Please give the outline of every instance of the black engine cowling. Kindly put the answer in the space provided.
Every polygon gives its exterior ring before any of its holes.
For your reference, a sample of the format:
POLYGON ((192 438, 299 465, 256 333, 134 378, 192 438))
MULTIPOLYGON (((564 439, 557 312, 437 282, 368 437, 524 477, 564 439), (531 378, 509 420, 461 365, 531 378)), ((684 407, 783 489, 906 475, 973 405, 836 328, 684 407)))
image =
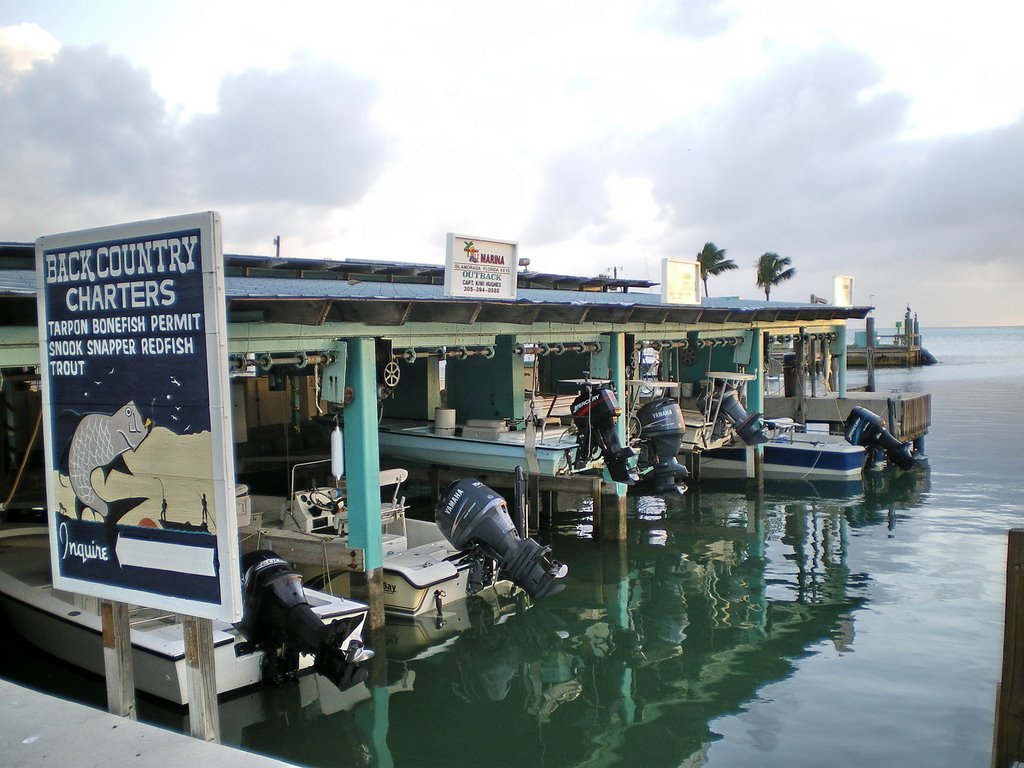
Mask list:
POLYGON ((364 680, 368 674, 357 665, 373 656, 362 644, 362 629, 366 614, 337 619, 326 626, 316 614, 306 599, 301 577, 289 563, 270 551, 260 550, 246 554, 242 560, 243 576, 243 617, 237 626, 251 648, 264 651, 263 676, 265 682, 279 683, 297 674, 299 653, 314 655, 314 670, 328 678, 340 689, 344 690, 364 680))
POLYGON ((631 485, 637 482, 639 476, 629 464, 636 454, 633 450, 621 444, 616 428, 616 423, 621 411, 612 389, 604 384, 584 384, 571 406, 571 415, 576 428, 578 445, 575 466, 581 469, 599 451, 604 460, 605 466, 613 480, 631 485))
POLYGON ((854 445, 862 446, 869 453, 868 462, 873 461, 871 453, 878 450, 884 451, 889 461, 904 469, 910 469, 917 461, 910 442, 901 442, 885 429, 880 416, 860 406, 855 406, 851 411, 845 423, 844 432, 847 441, 854 445))
POLYGON ((640 479, 633 490, 655 494, 672 493, 682 493, 684 489, 680 484, 688 474, 687 470, 677 459, 685 430, 685 420, 677 402, 668 397, 647 402, 637 410, 636 416, 639 426, 639 456, 637 464, 640 479))
POLYGON ((715 426, 715 435, 720 437, 726 428, 723 419, 731 422, 742 441, 750 446, 768 442, 769 438, 761 413, 748 413, 740 402, 739 393, 733 384, 717 380, 713 388, 707 387, 698 399, 698 407, 705 411, 709 406, 709 398, 712 406, 717 404, 718 416, 715 426))
POLYGON ((467 551, 467 556, 496 561, 501 574, 535 598, 556 593, 563 588, 556 582, 568 572, 566 566, 549 558, 550 547, 543 547, 531 538, 524 538, 519 535, 509 514, 505 499, 478 480, 462 479, 449 485, 435 507, 435 520, 444 535, 455 548, 467 551))

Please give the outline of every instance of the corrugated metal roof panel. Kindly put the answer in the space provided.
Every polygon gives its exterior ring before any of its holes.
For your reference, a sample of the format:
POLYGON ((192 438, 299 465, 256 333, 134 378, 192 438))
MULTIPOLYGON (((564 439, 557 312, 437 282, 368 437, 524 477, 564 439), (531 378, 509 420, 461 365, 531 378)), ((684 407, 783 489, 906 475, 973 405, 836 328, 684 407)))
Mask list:
POLYGON ((5 295, 35 295, 36 291, 36 272, 28 270, 0 270, 0 296, 5 295))
MULTIPOLYGON (((237 254, 225 254, 225 261, 229 276, 246 277, 271 277, 279 279, 317 279, 318 274, 331 274, 331 279, 344 279, 360 276, 369 282, 407 282, 413 280, 436 284, 442 282, 445 269, 444 264, 432 264, 354 259, 331 260, 269 257, 237 254)), ((520 270, 517 274, 519 285, 534 284, 539 288, 602 291, 608 290, 621 291, 638 288, 648 288, 657 284, 647 280, 599 276, 588 277, 520 270)))
MULTIPOLYGON (((589 307, 599 314, 588 319, 599 322, 622 322, 631 313, 642 313, 643 322, 679 322, 679 317, 692 313, 702 314, 705 321, 750 320, 770 321, 774 319, 812 321, 850 318, 861 319, 871 310, 867 307, 842 308, 818 304, 792 304, 784 302, 734 298, 708 298, 700 306, 664 305, 658 293, 585 292, 573 290, 520 289, 515 300, 485 300, 474 297, 446 297, 442 284, 400 283, 332 279, 245 277, 229 277, 225 280, 227 297, 247 302, 319 300, 342 303, 382 301, 417 304, 446 304, 454 308, 482 304, 495 309, 536 306, 589 307)), ((0 296, 33 296, 36 289, 36 274, 30 270, 0 270, 0 296)))

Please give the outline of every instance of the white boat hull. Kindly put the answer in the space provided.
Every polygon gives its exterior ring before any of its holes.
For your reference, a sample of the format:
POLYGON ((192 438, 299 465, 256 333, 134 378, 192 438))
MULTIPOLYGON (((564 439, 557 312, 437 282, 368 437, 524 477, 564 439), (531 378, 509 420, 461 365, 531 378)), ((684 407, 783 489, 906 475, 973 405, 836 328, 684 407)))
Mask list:
MULTIPOLYGON (((101 619, 96 609, 96 600, 53 589, 49 582, 49 560, 46 529, 36 529, 31 532, 11 531, 18 536, 0 538, 0 605, 18 634, 42 650, 73 665, 102 676, 104 672, 101 619), (30 554, 21 547, 9 548, 12 539, 23 539, 27 536, 38 539, 30 554), (26 571, 27 557, 38 558, 38 565, 26 571), (10 573, 7 558, 18 565, 17 574, 10 573)), ((130 619, 133 667, 136 688, 177 705, 188 705, 183 627, 174 614, 134 608, 130 619)), ((214 661, 218 694, 226 694, 260 683, 263 652, 236 654, 235 645, 242 638, 231 624, 214 621, 213 626, 214 661)), ((365 618, 366 605, 306 589, 306 597, 316 614, 324 621, 360 614, 365 618)), ((302 657, 300 667, 311 666, 312 658, 302 657)))
MULTIPOLYGON (((412 424, 386 423, 381 425, 378 436, 381 452, 397 460, 425 465, 436 465, 474 469, 481 471, 514 472, 517 466, 529 467, 525 431, 503 433, 495 440, 468 438, 456 434, 450 435, 435 434, 430 424, 412 424)), ((537 473, 547 476, 565 475, 571 471, 577 448, 575 440, 560 432, 557 440, 538 438, 533 450, 536 459, 537 473)))
MULTIPOLYGON (((439 602, 442 609, 465 600, 469 595, 468 590, 469 563, 460 563, 460 551, 454 548, 443 536, 435 523, 421 520, 406 520, 408 546, 400 551, 385 554, 382 565, 383 599, 385 612, 393 616, 418 617, 437 612, 439 602)), ((349 573, 340 573, 321 587, 326 591, 350 592, 349 573)))
MULTIPOLYGON (((865 456, 863 447, 828 439, 828 435, 816 435, 808 433, 782 437, 764 444, 764 474, 767 479, 855 480, 861 477, 865 456)), ((711 478, 720 477, 746 477, 746 447, 741 446, 706 451, 700 455, 700 475, 711 478)))

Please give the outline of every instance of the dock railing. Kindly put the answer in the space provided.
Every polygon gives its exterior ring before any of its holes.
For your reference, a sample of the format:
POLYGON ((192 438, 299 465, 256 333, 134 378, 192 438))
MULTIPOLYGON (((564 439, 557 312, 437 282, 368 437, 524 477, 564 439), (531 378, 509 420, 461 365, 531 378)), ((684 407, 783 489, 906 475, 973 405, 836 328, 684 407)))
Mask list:
POLYGON ((883 347, 887 346, 896 347, 920 347, 922 344, 922 334, 918 333, 910 333, 900 332, 891 334, 876 334, 876 347, 883 347))

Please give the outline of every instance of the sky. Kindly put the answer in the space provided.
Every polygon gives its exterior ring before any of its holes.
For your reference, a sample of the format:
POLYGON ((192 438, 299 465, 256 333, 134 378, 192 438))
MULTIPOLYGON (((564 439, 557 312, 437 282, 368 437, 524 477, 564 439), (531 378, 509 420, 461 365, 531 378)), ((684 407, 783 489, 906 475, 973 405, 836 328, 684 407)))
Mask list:
POLYGON ((461 2, 280 2, 0 0, 0 241, 32 242, 41 235, 204 210, 222 213, 224 252, 272 255, 279 235, 282 256, 444 263, 446 232, 515 242, 534 271, 660 280, 662 259, 691 259, 710 240, 738 267, 709 280, 710 295, 763 298, 753 265, 765 251, 789 258, 797 275, 772 290, 771 299, 792 302, 832 296, 833 275, 854 277, 854 304, 872 306, 880 333, 892 328, 910 306, 923 327, 1024 325, 1024 44, 1024 4, 995 0, 860 0, 692 0, 461 2))

